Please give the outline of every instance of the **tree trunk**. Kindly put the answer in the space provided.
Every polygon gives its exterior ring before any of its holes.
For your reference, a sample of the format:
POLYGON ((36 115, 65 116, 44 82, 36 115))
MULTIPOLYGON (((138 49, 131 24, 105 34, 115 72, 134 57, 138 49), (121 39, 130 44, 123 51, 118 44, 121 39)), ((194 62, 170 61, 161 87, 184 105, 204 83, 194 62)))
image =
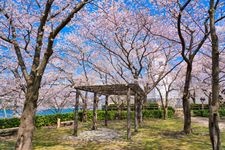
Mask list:
POLYGON ((139 125, 141 126, 143 120, 142 115, 142 105, 143 107, 142 103, 142 99, 139 98, 137 102, 138 105, 137 106, 138 120, 139 125))
POLYGON ((130 100, 130 88, 128 88, 127 97, 127 139, 130 139, 131 137, 131 115, 130 100))
MULTIPOLYGON (((137 106, 137 114, 138 124, 141 125, 143 119, 142 118, 142 114, 143 100, 141 99, 144 99, 139 97, 141 96, 136 96, 138 97, 137 100, 137 104, 136 102, 137 106)), ((139 85, 138 80, 138 74, 135 74, 134 77, 134 84, 135 84, 139 85)))
POLYGON ((136 133, 138 130, 138 113, 137 109, 138 111, 137 106, 138 96, 136 93, 134 101, 134 117, 135 115, 134 120, 134 129, 136 133))
POLYGON ((76 136, 77 136, 78 128, 78 116, 79 102, 79 92, 80 91, 76 90, 76 99, 74 111, 74 131, 73 135, 76 136))
POLYGON ((217 112, 213 112, 218 108, 214 108, 216 107, 212 105, 210 107, 209 122, 209 128, 210 138, 213 150, 220 150, 221 148, 220 130, 219 127, 218 123, 219 119, 219 113, 217 112))
POLYGON ((97 128, 97 111, 98 103, 97 105, 98 101, 97 93, 94 93, 94 97, 93 110, 93 121, 92 130, 96 130, 97 128))
POLYGON ((165 105, 163 105, 164 107, 163 106, 164 111, 164 115, 163 116, 164 120, 168 119, 168 104, 169 96, 169 92, 171 90, 166 91, 165 101, 165 105))
POLYGON ((186 75, 185 78, 185 82, 183 94, 183 107, 184 121, 184 125, 183 130, 185 134, 190 134, 191 132, 191 114, 190 105, 189 96, 190 98, 189 90, 191 79, 192 63, 191 61, 191 63, 187 65, 186 75))
POLYGON ((219 47, 218 38, 216 33, 215 24, 215 13, 214 0, 210 0, 210 8, 209 12, 210 20, 210 27, 212 43, 212 98, 209 103, 209 113, 210 111, 209 118, 209 128, 210 138, 213 150, 220 150, 221 148, 220 130, 219 127, 218 123, 219 117, 219 111, 218 113, 219 107, 219 49, 218 51, 219 47))
POLYGON ((108 126, 108 95, 106 95, 105 102, 105 126, 108 126))
POLYGON ((120 120, 120 110, 119 103, 117 103, 116 106, 117 109, 116 112, 117 110, 116 115, 116 119, 120 120))
POLYGON ((163 118, 164 120, 168 119, 168 108, 169 107, 165 106, 163 108, 163 118))
POLYGON ((87 122, 87 104, 88 92, 85 92, 85 96, 83 102, 83 107, 82 120, 83 122, 87 122))
POLYGON ((204 102, 202 102, 202 106, 201 109, 204 110, 204 102))
POLYGON ((18 132, 16 144, 15 149, 18 150, 31 150, 32 148, 32 142, 33 132, 35 128, 34 122, 36 109, 37 107, 37 103, 39 91, 39 83, 36 84, 31 86, 30 85, 27 89, 27 91, 25 95, 26 97, 24 105, 24 107, 20 120, 20 124, 18 132))
POLYGON ((119 120, 122 120, 123 119, 122 114, 123 108, 123 104, 120 104, 119 107, 119 120))

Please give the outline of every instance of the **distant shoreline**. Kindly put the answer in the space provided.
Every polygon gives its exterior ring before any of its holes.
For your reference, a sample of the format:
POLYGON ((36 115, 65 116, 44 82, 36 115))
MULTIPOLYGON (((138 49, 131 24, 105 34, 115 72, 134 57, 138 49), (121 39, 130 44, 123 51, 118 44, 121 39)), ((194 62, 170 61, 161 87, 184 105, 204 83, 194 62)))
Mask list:
MULTIPOLYGON (((38 110, 36 114, 37 115, 50 115, 60 113, 60 114, 69 113, 74 111, 74 108, 66 108, 58 110, 53 108, 51 108, 49 109, 38 110)), ((7 109, 6 110, 0 109, 0 119, 8 118, 19 117, 19 115, 14 115, 14 114, 13 110, 7 109)))

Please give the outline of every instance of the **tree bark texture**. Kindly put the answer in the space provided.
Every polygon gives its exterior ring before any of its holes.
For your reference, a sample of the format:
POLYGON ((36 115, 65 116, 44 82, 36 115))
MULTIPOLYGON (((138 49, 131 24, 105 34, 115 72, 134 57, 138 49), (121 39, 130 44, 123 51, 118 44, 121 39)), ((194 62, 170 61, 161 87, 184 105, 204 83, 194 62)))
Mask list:
POLYGON ((76 103, 75 101, 74 115, 74 131, 73 135, 76 136, 77 136, 78 128, 78 116, 79 102, 79 90, 76 90, 76 101, 75 99, 76 103))
POLYGON ((127 139, 130 139, 131 137, 131 115, 130 100, 130 88, 128 88, 127 97, 127 139))
POLYGON ((25 63, 24 58, 21 51, 23 46, 17 40, 19 36, 17 36, 17 28, 14 24, 13 19, 5 12, 5 17, 9 20, 12 38, 13 42, 8 42, 13 45, 20 68, 24 78, 26 82, 27 90, 25 93, 25 101, 23 111, 21 116, 19 129, 18 131, 18 135, 15 147, 16 150, 32 150, 32 140, 34 128, 35 128, 34 123, 34 119, 37 106, 37 102, 39 94, 39 90, 41 81, 43 75, 50 58, 53 52, 53 47, 54 41, 59 32, 69 23, 76 13, 82 9, 86 4, 89 0, 83 0, 78 3, 66 14, 62 20, 58 20, 59 24, 54 28, 48 36, 48 40, 46 43, 47 47, 46 48, 43 56, 41 56, 41 52, 44 40, 43 35, 45 35, 44 28, 48 22, 49 14, 52 8, 53 0, 46 2, 45 6, 42 7, 44 11, 43 15, 41 15, 37 33, 35 49, 33 56, 33 61, 29 75, 28 72, 28 68, 25 63))
POLYGON ((141 125, 143 120, 142 111, 143 104, 142 103, 143 100, 140 98, 138 98, 137 105, 137 112, 138 122, 141 127, 141 125))
POLYGON ((93 110, 93 121, 92 130, 96 130, 97 128, 97 114, 98 100, 97 93, 94 93, 94 97, 93 110))
POLYGON ((215 27, 215 11, 214 0, 210 0, 210 11, 209 9, 210 23, 211 38, 212 48, 212 96, 211 100, 209 104, 209 113, 210 111, 209 118, 209 130, 210 138, 213 150, 220 150, 221 148, 220 130, 219 127, 218 123, 219 119, 219 111, 218 113, 219 107, 219 46, 218 39, 215 27))
POLYGON ((165 106, 163 108, 163 118, 164 120, 168 119, 168 108, 169 107, 165 106))
POLYGON ((88 96, 88 92, 85 92, 85 96, 83 102, 83 109, 82 120, 83 122, 87 122, 87 102, 88 96))
POLYGON ((186 75, 185 78, 185 82, 183 94, 183 107, 184 121, 184 125, 183 130, 185 134, 190 134, 191 132, 191 115, 190 102, 190 98, 189 89, 191 81, 192 64, 193 63, 191 63, 187 65, 186 75))
POLYGON ((24 107, 20 120, 20 124, 18 132, 16 145, 15 148, 17 150, 30 150, 34 147, 32 147, 32 142, 33 132, 35 128, 35 126, 34 122, 37 105, 37 103, 39 92, 39 88, 40 82, 36 80, 36 84, 33 84, 28 87, 25 95, 26 97, 24 105, 24 107))
POLYGON ((139 106, 137 106, 138 102, 137 104, 138 99, 138 95, 136 94, 135 93, 134 106, 134 117, 135 115, 134 120, 134 129, 136 133, 138 130, 138 111, 137 107, 139 106))
POLYGON ((106 95, 105 100, 105 126, 108 126, 108 95, 106 95))

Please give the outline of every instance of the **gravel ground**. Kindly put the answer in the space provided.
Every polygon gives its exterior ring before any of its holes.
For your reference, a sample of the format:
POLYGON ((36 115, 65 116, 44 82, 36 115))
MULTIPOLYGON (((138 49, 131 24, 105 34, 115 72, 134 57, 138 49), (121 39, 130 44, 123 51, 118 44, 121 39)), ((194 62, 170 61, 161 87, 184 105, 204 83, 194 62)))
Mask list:
POLYGON ((98 128, 97 130, 93 130, 81 132, 82 133, 78 134, 78 137, 70 136, 64 137, 64 139, 70 140, 74 140, 91 141, 108 141, 119 138, 121 136, 115 131, 110 129, 104 128, 98 128))
MULTIPOLYGON (((200 125, 208 127, 208 118, 204 117, 192 117, 192 122, 200 124, 200 125)), ((225 131, 225 119, 221 119, 219 123, 219 126, 221 130, 225 131)))

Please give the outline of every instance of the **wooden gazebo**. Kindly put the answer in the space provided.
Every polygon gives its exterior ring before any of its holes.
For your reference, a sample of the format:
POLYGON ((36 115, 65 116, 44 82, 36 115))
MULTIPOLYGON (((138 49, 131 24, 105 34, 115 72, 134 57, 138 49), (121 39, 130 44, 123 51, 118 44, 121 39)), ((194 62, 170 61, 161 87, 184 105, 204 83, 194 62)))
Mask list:
POLYGON ((135 113, 134 124, 135 130, 136 132, 138 128, 137 113, 137 101, 138 101, 145 96, 144 92, 141 87, 137 84, 114 84, 112 85, 100 85, 82 86, 78 86, 74 87, 76 90, 76 101, 75 108, 74 127, 74 135, 77 136, 78 122, 78 116, 79 96, 79 90, 90 92, 94 93, 93 113, 93 121, 92 130, 95 130, 97 127, 97 109, 98 95, 104 95, 106 96, 105 103, 105 124, 107 127, 107 115, 108 97, 111 95, 127 95, 127 139, 130 139, 131 135, 131 111, 130 104, 131 98, 129 97, 134 96, 135 98, 134 105, 136 109, 135 108, 135 113))

